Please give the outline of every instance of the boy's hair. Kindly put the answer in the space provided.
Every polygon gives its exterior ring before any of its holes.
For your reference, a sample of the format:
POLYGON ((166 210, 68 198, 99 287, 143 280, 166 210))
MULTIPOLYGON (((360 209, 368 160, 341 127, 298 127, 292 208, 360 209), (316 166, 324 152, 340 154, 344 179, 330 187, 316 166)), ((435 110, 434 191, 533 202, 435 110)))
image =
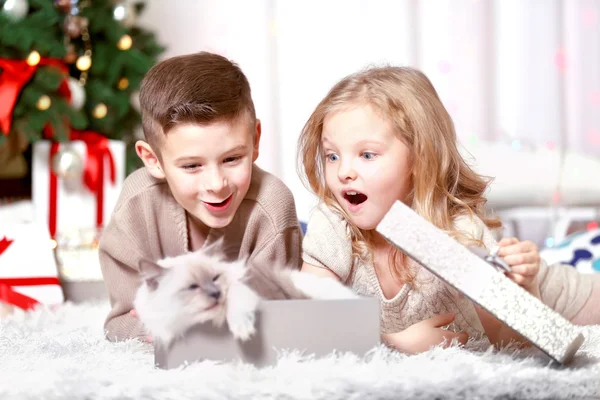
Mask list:
POLYGON ((245 75, 237 64, 220 55, 207 52, 201 52, 169 58, 159 63, 149 70, 142 82, 139 96, 144 136, 155 152, 159 152, 162 141, 170 129, 180 124, 193 123, 202 125, 224 120, 233 121, 244 115, 249 115, 254 122, 256 116, 249 83, 245 75))
MULTIPOLYGON (((455 129, 451 118, 430 81, 422 72, 408 67, 380 67, 368 69, 348 76, 336 84, 316 108, 302 130, 298 148, 299 174, 303 177, 305 185, 327 204, 349 219, 325 183, 324 172, 324 158, 321 141, 324 119, 328 114, 367 104, 391 123, 398 138, 410 149, 412 168, 410 179, 412 190, 409 196, 412 208, 439 228, 444 230, 463 242, 472 241, 476 238, 466 238, 454 229, 453 222, 456 217, 465 214, 479 216, 490 229, 500 227, 499 219, 487 219, 484 214, 484 207, 487 200, 484 195, 490 180, 475 173, 462 158, 457 147, 455 129)), ((372 259, 373 232, 363 231, 348 223, 352 240, 353 253, 366 262, 372 259)), ((410 282, 415 278, 410 270, 399 268, 396 261, 397 253, 390 256, 392 271, 397 278, 404 282, 410 282)))

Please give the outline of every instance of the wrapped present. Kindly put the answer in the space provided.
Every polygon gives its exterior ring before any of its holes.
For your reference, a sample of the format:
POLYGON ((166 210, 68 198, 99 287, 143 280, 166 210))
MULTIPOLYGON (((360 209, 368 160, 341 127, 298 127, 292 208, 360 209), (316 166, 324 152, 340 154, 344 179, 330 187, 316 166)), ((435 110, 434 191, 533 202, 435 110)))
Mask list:
POLYGON ((477 255, 442 231, 400 201, 396 201, 377 228, 386 239, 424 267, 524 337, 552 360, 562 364, 569 363, 584 341, 584 337, 577 328, 559 314, 534 297, 504 275, 504 267, 489 262, 486 256, 477 255))
POLYGON ((24 309, 30 309, 40 304, 53 305, 62 303, 64 299, 53 252, 53 248, 56 243, 51 239, 46 226, 35 223, 13 223, 0 225, 0 302, 24 309))
POLYGON ((62 143, 43 141, 35 142, 33 150, 33 180, 32 193, 35 220, 47 224, 52 237, 56 238, 62 235, 70 235, 72 231, 81 230, 101 229, 108 221, 118 198, 125 174, 125 142, 110 140, 96 132, 72 132, 70 142, 62 143))

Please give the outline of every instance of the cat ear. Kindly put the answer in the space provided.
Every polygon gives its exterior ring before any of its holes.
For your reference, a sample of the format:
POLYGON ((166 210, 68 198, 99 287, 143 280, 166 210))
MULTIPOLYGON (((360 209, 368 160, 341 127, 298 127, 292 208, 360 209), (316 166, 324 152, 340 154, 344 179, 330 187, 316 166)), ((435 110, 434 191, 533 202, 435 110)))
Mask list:
POLYGON ((163 273, 164 269, 159 265, 157 263, 147 259, 141 259, 139 262, 139 270, 141 275, 149 289, 153 290, 157 289, 158 285, 158 279, 163 273))

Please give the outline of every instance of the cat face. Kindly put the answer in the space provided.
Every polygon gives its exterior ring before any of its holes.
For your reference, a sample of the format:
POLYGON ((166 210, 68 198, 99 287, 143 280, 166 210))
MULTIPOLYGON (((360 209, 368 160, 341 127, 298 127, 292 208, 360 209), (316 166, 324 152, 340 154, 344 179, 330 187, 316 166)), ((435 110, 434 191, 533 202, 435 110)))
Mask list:
POLYGON ((135 307, 141 320, 153 336, 171 336, 183 333, 193 325, 211 320, 218 324, 222 323, 226 317, 227 295, 231 284, 242 279, 244 275, 245 269, 243 262, 225 262, 214 256, 208 255, 203 250, 154 262, 142 259, 139 266, 143 282, 136 298, 135 307))

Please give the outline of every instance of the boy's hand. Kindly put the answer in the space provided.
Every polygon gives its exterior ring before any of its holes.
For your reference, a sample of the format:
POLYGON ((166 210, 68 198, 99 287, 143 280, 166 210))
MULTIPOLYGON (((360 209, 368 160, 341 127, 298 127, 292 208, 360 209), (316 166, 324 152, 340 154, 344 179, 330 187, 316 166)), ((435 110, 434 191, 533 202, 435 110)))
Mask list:
POLYGON ((442 314, 414 324, 402 331, 396 333, 383 335, 384 341, 398 350, 405 353, 411 354, 415 354, 427 351, 434 346, 441 345, 445 348, 449 346, 454 338, 460 343, 464 345, 468 339, 468 334, 465 332, 457 333, 447 330, 442 329, 442 327, 451 323, 456 316, 452 313, 442 314))
MULTIPOLYGON (((137 313, 135 309, 131 309, 129 313, 132 317, 137 318, 139 318, 138 317, 137 313)), ((151 343, 153 342, 153 338, 151 336, 147 336, 145 340, 147 341, 145 342, 151 343)))
POLYGON ((511 268, 511 272, 507 274, 511 279, 535 296, 539 298, 539 286, 537 277, 540 267, 540 258, 539 251, 535 243, 528 241, 521 242, 515 238, 503 238, 498 244, 499 248, 498 253, 511 268))

